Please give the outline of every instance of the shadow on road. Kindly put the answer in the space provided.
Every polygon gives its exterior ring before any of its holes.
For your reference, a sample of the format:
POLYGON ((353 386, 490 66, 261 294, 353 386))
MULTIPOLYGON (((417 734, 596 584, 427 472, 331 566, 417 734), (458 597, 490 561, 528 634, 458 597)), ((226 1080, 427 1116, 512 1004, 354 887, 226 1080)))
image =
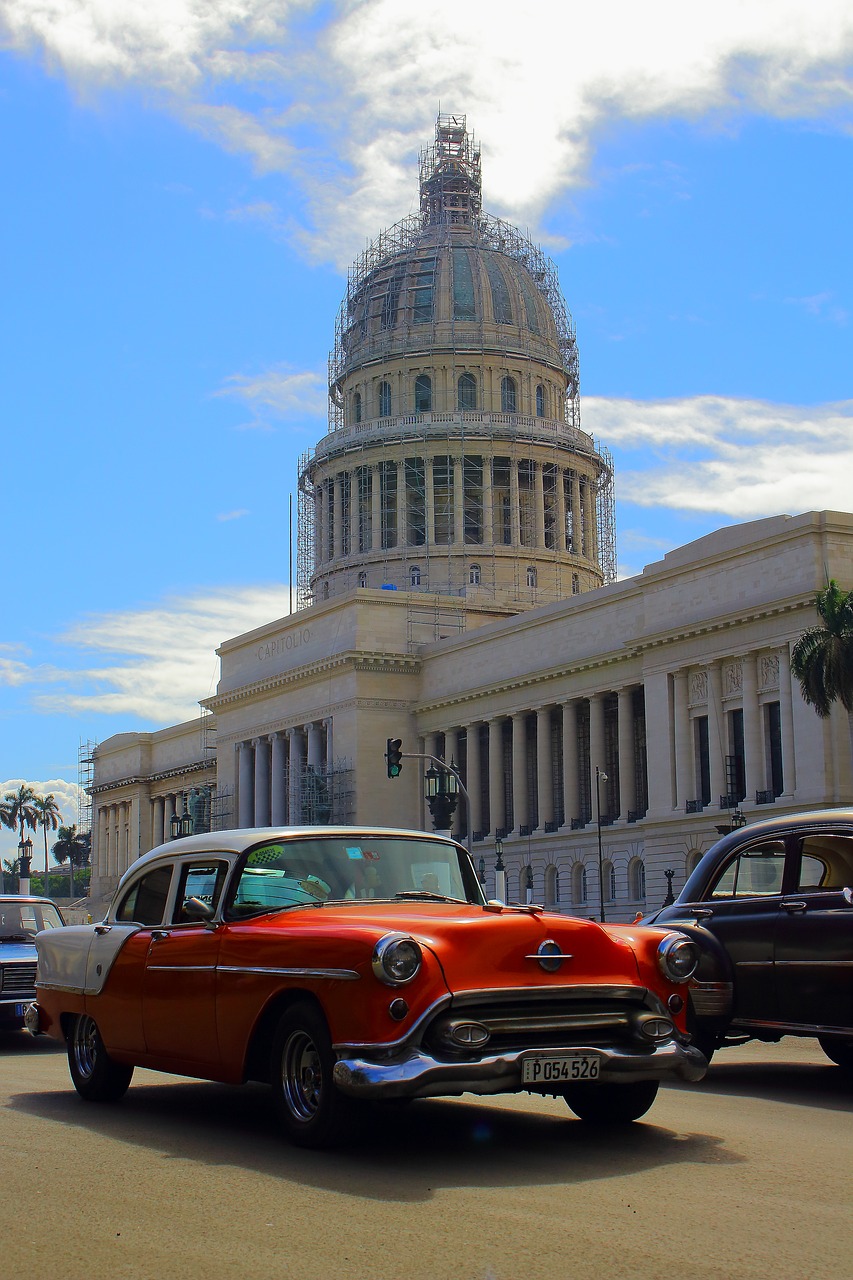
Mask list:
POLYGON ((654 1125, 653 1120, 603 1135, 576 1121, 562 1103, 542 1102, 543 1113, 465 1100, 434 1099, 408 1105, 371 1108, 361 1138, 349 1147, 325 1153, 296 1150, 278 1137, 273 1120, 268 1089, 258 1085, 234 1088, 140 1071, 122 1102, 112 1105, 85 1104, 73 1091, 17 1093, 8 1100, 9 1109, 51 1120, 82 1137, 86 1133, 160 1152, 165 1158, 247 1170, 356 1197, 401 1203, 429 1200, 437 1190, 468 1186, 505 1187, 560 1183, 579 1184, 685 1162, 694 1165, 740 1163, 743 1158, 712 1135, 679 1133, 654 1125))
POLYGON ((726 1051, 722 1050, 713 1060, 705 1077, 699 1084, 684 1085, 674 1084, 667 1088, 685 1089, 730 1096, 741 1096, 782 1103, 848 1112, 853 1112, 853 1078, 840 1068, 827 1063, 739 1061, 726 1061, 726 1051))

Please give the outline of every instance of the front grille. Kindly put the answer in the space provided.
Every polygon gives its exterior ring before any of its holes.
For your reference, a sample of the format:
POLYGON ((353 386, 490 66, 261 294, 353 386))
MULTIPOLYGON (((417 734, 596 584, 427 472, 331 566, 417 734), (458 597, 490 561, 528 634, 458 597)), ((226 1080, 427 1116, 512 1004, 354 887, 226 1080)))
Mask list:
POLYGON ((0 991, 10 996, 29 995, 34 995, 36 975, 36 962, 29 963, 11 963, 0 966, 0 991))
POLYGON ((488 1043, 481 1047, 488 1053, 595 1044, 603 1046, 649 1044, 639 1035, 637 1016, 649 1010, 643 989, 629 995, 623 991, 619 995, 578 998, 562 995, 543 999, 544 992, 529 992, 491 993, 485 998, 468 997, 455 1000, 432 1020, 423 1037, 425 1048, 440 1057, 455 1056, 451 1041, 451 1028, 461 1023, 476 1023, 489 1032, 488 1043))

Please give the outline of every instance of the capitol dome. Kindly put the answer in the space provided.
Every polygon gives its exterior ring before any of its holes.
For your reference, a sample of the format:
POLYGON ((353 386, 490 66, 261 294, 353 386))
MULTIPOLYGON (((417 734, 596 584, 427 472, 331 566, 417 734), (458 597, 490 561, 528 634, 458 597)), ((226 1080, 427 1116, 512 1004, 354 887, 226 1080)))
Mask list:
POLYGON ((514 610, 590 589, 615 577, 612 482, 610 459, 580 427, 577 346, 552 262, 516 228, 481 211, 480 151, 467 131, 465 117, 438 117, 435 141, 420 156, 420 211, 381 233, 352 267, 338 319, 329 377, 330 431, 300 465, 300 589, 304 604, 359 587, 384 587, 423 593, 461 595, 514 610))

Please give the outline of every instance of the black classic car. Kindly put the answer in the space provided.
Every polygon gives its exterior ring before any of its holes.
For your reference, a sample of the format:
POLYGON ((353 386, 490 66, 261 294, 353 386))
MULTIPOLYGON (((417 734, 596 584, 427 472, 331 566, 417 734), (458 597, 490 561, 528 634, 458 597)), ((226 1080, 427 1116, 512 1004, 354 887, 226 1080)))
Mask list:
POLYGON ((853 808, 796 813, 759 822, 725 835, 703 857, 674 903, 645 918, 644 923, 678 928, 699 942, 702 958, 690 986, 689 1025, 695 1042, 708 1057, 718 1048, 752 1039, 776 1041, 785 1035, 816 1037, 831 1061, 853 1072, 853 808))

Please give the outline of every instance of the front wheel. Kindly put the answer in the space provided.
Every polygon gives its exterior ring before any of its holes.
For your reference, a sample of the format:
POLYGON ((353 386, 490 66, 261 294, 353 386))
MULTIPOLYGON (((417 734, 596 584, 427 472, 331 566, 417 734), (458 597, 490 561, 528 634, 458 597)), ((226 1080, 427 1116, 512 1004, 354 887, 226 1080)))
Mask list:
POLYGON ((334 1059, 329 1031, 322 1013, 310 1003, 300 1002, 282 1014, 273 1043, 270 1078, 277 1117, 289 1140, 298 1146, 320 1148, 335 1145, 348 1135, 359 1105, 341 1093, 332 1082, 334 1059))
POLYGON ((600 1125, 620 1125, 635 1121, 647 1112, 655 1100, 659 1086, 657 1081, 635 1081, 622 1084, 601 1084, 582 1082, 566 1086, 563 1096, 569 1108, 583 1121, 600 1125))
POLYGON ((69 1069, 72 1081, 78 1093, 87 1101, 104 1102, 118 1101, 128 1089, 133 1073, 133 1067, 117 1063, 108 1054, 95 1021, 89 1015, 80 1015, 75 1018, 67 1043, 69 1069))
POLYGON ((817 1038, 821 1048, 828 1058, 837 1065, 846 1071, 853 1073, 853 1040, 845 1040, 826 1036, 817 1038))

